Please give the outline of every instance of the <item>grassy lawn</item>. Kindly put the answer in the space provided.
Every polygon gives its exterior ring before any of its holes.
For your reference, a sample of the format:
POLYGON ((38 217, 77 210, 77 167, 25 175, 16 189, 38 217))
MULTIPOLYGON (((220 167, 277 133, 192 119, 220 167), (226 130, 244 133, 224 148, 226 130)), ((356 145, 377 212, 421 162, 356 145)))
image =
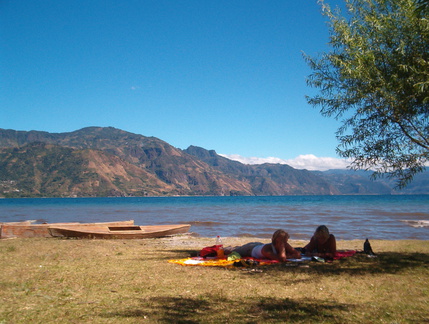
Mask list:
MULTIPOLYGON (((186 236, 179 236, 174 238, 131 240, 17 239, 0 239, 0 323, 209 323, 429 323, 429 241, 370 241, 378 258, 369 258, 362 254, 329 263, 310 262, 305 264, 291 263, 262 266, 254 269, 183 266, 170 263, 166 260, 185 258, 206 246, 214 244, 213 238, 198 238, 186 236)), ((362 249, 363 241, 338 241, 338 249, 362 249)), ((227 238, 227 244, 234 245, 256 240, 243 238, 227 238)), ((292 241, 294 247, 303 246, 306 242, 292 241)))

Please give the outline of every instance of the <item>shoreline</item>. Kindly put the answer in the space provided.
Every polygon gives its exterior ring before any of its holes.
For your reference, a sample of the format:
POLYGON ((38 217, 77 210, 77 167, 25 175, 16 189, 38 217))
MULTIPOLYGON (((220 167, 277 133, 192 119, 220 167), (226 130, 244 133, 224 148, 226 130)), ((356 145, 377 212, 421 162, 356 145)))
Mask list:
MULTIPOLYGON (((156 245, 156 241, 160 244, 167 245, 171 247, 179 247, 200 248, 215 245, 215 237, 197 237, 190 235, 182 234, 182 235, 160 238, 148 239, 152 242, 147 241, 148 245, 152 244, 156 245)), ((429 240, 410 239, 392 240, 385 240, 369 239, 370 242, 375 253, 378 251, 388 251, 392 248, 396 250, 401 249, 402 246, 406 246, 414 242, 417 243, 429 246, 429 240)), ((270 243, 270 239, 265 238, 245 237, 222 237, 222 240, 225 247, 241 245, 250 242, 255 242, 270 243)), ((363 244, 366 239, 353 239, 351 240, 337 240, 337 249, 342 250, 352 249, 358 251, 363 250, 363 244)), ((292 247, 304 247, 310 240, 298 240, 290 239, 289 242, 292 247)))
MULTIPOLYGON (((0 238, 0 241, 12 240, 29 239, 27 240, 42 239, 64 241, 70 240, 91 241, 136 241, 145 242, 155 240, 164 241, 168 241, 185 240, 183 239, 198 241, 213 241, 213 246, 215 243, 216 237, 195 236, 193 233, 185 234, 187 233, 175 235, 155 238, 131 239, 95 239, 77 238, 69 237, 71 238, 49 237, 32 237, 28 238, 20 237, 12 237, 0 238)), ((249 236, 223 236, 221 237, 224 242, 234 241, 239 241, 254 242, 252 241, 270 242, 270 238, 249 236)), ((402 239, 393 239, 389 240, 385 239, 368 239, 372 242, 403 242, 407 241, 414 242, 429 242, 429 237, 427 240, 421 239, 413 239, 406 238, 402 239)), ((336 242, 364 242, 366 238, 360 239, 337 239, 336 242)), ((295 239, 288 239, 288 243, 302 244, 307 243, 311 240, 295 239)))
MULTIPOLYGON (((186 233, 184 234, 178 234, 173 236, 169 236, 157 238, 153 239, 163 239, 172 238, 170 239, 185 238, 207 240, 211 240, 215 241, 216 237, 201 236, 197 236, 193 233, 186 233)), ((226 240, 230 239, 235 240, 255 240, 270 241, 270 238, 263 237, 247 236, 221 236, 222 240, 226 240)), ((398 241, 429 241, 429 236, 427 240, 419 239, 410 239, 406 238, 402 239, 393 239, 389 240, 385 239, 370 239, 370 241, 393 241, 391 242, 398 241)), ((337 243, 342 241, 346 242, 355 241, 365 241, 366 237, 361 239, 336 239, 337 243)), ((309 242, 309 240, 299 239, 289 239, 288 242, 309 242)))
POLYGON ((3 201, 0 218, 4 223, 31 219, 48 223, 75 222, 85 223, 130 220, 139 225, 178 224, 191 224, 191 231, 202 237, 213 237, 217 235, 228 237, 244 237, 253 236, 252 240, 260 238, 270 239, 276 229, 283 228, 291 235, 291 239, 310 240, 316 227, 322 224, 326 225, 337 239, 402 239, 428 239, 429 228, 414 227, 429 222, 429 206, 427 196, 423 197, 413 195, 400 198, 389 196, 279 196, 235 197, 227 199, 223 197, 168 197, 125 199, 115 198, 56 199, 51 198, 32 200, 3 201))

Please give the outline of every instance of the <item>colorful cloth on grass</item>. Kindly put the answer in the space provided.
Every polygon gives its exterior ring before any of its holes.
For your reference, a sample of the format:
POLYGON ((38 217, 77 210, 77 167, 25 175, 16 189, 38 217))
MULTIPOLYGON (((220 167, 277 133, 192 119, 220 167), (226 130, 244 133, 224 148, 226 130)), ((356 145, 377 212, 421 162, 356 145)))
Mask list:
POLYGON ((235 261, 229 261, 225 259, 207 259, 196 257, 192 258, 188 258, 176 260, 168 260, 169 263, 174 263, 182 265, 193 266, 219 266, 221 267, 232 266, 235 261))
POLYGON ((342 258, 354 256, 357 252, 356 250, 347 250, 345 251, 337 251, 334 257, 334 260, 342 259, 342 258))
MULTIPOLYGON (((215 257, 210 257, 206 258, 200 257, 190 257, 182 259, 174 260, 168 260, 169 263, 173 263, 182 265, 187 266, 209 266, 226 267, 233 266, 234 263, 241 260, 251 260, 258 261, 260 265, 269 265, 279 263, 279 261, 274 260, 270 260, 250 258, 245 258, 237 260, 233 260, 229 261, 225 258, 226 259, 219 259, 215 257)), ((337 251, 334 260, 342 259, 342 258, 354 256, 356 253, 356 251, 337 251)), ((288 259, 287 262, 301 262, 309 261, 313 258, 304 256, 300 259, 288 259)))
POLYGON ((202 249, 199 253, 199 254, 201 257, 205 257, 216 256, 219 249, 219 248, 224 247, 221 245, 215 245, 207 247, 206 247, 202 249))
POLYGON ((176 260, 168 260, 169 263, 174 263, 183 265, 194 266, 211 266, 224 267, 233 266, 234 262, 238 262, 241 260, 250 260, 258 261, 260 265, 265 265, 279 263, 275 260, 262 260, 251 258, 239 259, 228 261, 225 257, 225 259, 212 258, 192 257, 193 258, 188 258, 176 260))

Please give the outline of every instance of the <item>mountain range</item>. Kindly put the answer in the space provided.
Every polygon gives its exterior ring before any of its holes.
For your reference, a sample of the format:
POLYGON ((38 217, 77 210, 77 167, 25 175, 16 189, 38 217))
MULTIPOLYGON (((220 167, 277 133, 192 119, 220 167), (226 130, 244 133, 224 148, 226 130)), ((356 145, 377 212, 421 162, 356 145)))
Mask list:
POLYGON ((208 196, 265 195, 330 195, 353 194, 429 194, 429 171, 416 176, 415 180, 405 190, 395 191, 393 181, 384 179, 374 181, 369 179, 370 172, 343 170, 317 171, 299 170, 284 164, 270 164, 248 165, 222 157, 212 150, 191 146, 184 150, 177 148, 155 137, 147 137, 111 127, 88 127, 76 131, 64 133, 51 133, 39 131, 23 131, 0 129, 0 197, 6 198, 25 197, 98 197, 121 196, 179 196, 194 195, 208 196))

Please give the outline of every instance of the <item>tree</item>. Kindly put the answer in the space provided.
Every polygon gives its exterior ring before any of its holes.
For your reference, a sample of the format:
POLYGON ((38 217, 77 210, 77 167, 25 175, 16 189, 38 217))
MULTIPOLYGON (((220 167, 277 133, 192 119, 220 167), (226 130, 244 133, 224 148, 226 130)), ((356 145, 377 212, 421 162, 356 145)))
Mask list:
POLYGON ((417 11, 419 14, 422 13, 422 12, 427 14, 427 13, 429 9, 429 0, 417 0, 417 11))
POLYGON ((405 187, 413 178, 415 174, 424 170, 429 158, 429 37, 428 0, 345 0, 346 8, 346 16, 337 7, 334 11, 323 1, 319 1, 323 13, 328 18, 330 31, 330 50, 314 58, 303 54, 312 71, 307 80, 308 85, 319 89, 315 96, 307 96, 308 103, 319 108, 322 116, 333 117, 342 122, 336 134, 339 141, 337 151, 340 156, 351 159, 351 169, 373 170, 373 178, 384 175, 397 179, 398 188, 405 187))

